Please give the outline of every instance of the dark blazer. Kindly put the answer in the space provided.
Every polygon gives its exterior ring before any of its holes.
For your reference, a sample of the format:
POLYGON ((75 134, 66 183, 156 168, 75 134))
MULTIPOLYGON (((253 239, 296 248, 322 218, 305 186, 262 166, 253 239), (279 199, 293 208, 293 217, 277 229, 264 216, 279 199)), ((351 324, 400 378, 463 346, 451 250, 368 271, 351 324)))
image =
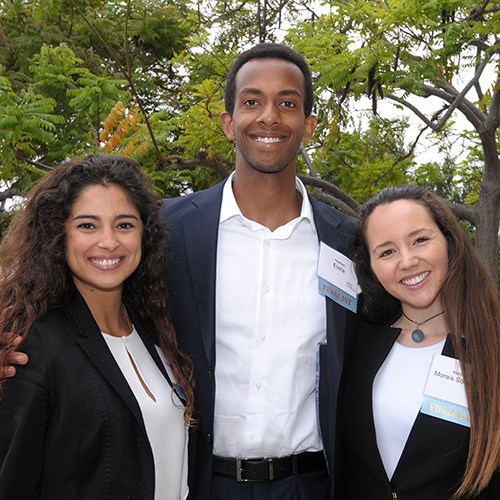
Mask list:
MULTIPOLYGON (((30 357, 28 365, 17 367, 18 374, 6 383, 5 394, 0 406, 0 498, 20 500, 42 499, 51 500, 150 500, 154 498, 155 477, 153 457, 140 409, 132 392, 81 295, 75 289, 68 303, 61 307, 51 309, 44 318, 36 323, 22 348, 30 357)), ((155 348, 150 331, 145 331, 137 317, 129 310, 130 315, 149 352, 168 382, 168 376, 155 348)))
MULTIPOLYGON (((346 460, 344 473, 349 493, 345 495, 344 499, 373 500, 450 500, 464 472, 468 449, 469 428, 434 417, 419 413, 412 428, 405 448, 392 478, 389 482, 377 447, 372 406, 372 390, 374 378, 390 351, 399 334, 401 329, 377 326, 362 322, 353 357, 342 386, 340 420, 346 460)), ((500 479, 497 474, 486 493, 476 498, 483 500, 500 499, 500 479)), ((443 349, 443 355, 454 357, 453 342, 448 338, 443 349)))
MULTIPOLYGON (((196 403, 199 416, 199 430, 194 482, 191 498, 206 500, 211 485, 215 386, 214 371, 216 362, 215 345, 215 298, 218 227, 224 182, 211 188, 186 196, 165 201, 162 211, 162 217, 169 233, 168 244, 171 257, 167 277, 170 296, 172 301, 173 319, 181 348, 193 359, 196 378, 196 403)), ((330 368, 331 402, 336 401, 338 391, 343 360, 352 343, 351 332, 356 330, 356 315, 326 298, 328 349, 335 362, 330 368)), ((310 198, 319 239, 342 253, 349 255, 353 228, 352 220, 330 207, 310 198)), ((336 438, 333 428, 327 437, 333 442, 336 438)), ((336 404, 332 404, 332 411, 336 411, 336 404)))

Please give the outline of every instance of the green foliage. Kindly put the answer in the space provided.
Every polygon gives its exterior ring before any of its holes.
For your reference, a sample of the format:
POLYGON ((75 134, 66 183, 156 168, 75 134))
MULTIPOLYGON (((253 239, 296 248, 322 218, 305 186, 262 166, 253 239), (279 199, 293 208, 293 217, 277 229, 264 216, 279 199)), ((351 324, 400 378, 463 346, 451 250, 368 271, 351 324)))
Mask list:
POLYGON ((179 80, 169 69, 171 58, 185 47, 187 37, 193 27, 185 20, 190 9, 184 1, 133 1, 129 2, 92 0, 63 2, 59 0, 26 2, 18 0, 14 2, 0 2, 0 80, 2 87, 0 98, 1 148, 0 155, 2 179, 32 178, 32 164, 37 163, 50 167, 69 157, 76 157, 100 148, 99 134, 103 121, 118 100, 131 103, 139 97, 145 100, 144 108, 150 111, 164 107, 169 101, 175 105, 180 99, 176 96, 164 96, 170 84, 175 85, 179 80), (123 71, 131 77, 135 87, 133 91, 123 71))
MULTIPOLYGON (((72 149, 77 155, 91 144, 98 145, 97 134, 103 119, 115 103, 117 98, 130 99, 130 95, 127 91, 127 81, 104 73, 100 76, 91 73, 84 65, 84 61, 77 57, 71 49, 64 43, 57 47, 42 46, 40 53, 35 55, 30 70, 33 76, 33 87, 45 95, 53 96, 57 103, 58 112, 67 118, 63 127, 58 127, 58 133, 55 142, 60 145, 63 152, 68 143, 72 143, 72 149)), ((50 160, 55 161, 62 160, 65 156, 51 155, 50 160)))
MULTIPOLYGON (((450 121, 436 125, 451 105, 445 98, 436 104, 436 94, 462 90, 464 69, 472 72, 484 60, 498 77, 500 20, 495 2, 471 0, 367 0, 314 2, 263 2, 259 0, 198 2, 183 0, 32 0, 0 1, 0 177, 23 190, 35 178, 64 159, 103 149, 133 155, 143 164, 161 194, 171 196, 210 186, 232 168, 235 150, 225 137, 218 118, 223 108, 224 78, 236 54, 257 42, 283 40, 306 56, 314 73, 316 110, 319 124, 315 138, 308 146, 314 170, 360 202, 387 185, 414 181, 455 202, 473 204, 484 202, 485 163, 494 153, 485 154, 484 126, 480 142, 477 123, 461 139, 453 135, 450 121), (435 161, 423 162, 414 141, 425 138, 440 155, 435 161), (124 113, 108 131, 107 121, 118 103, 123 103, 124 113), (418 131, 401 116, 404 109, 408 115, 409 103, 420 122, 418 131), (127 128, 125 114, 141 108, 135 127, 127 128)), ((478 82, 451 118, 468 110, 466 118, 487 116, 498 95, 498 86, 478 82)), ((301 172, 307 172, 304 162, 298 161, 301 172)))
POLYGON ((10 224, 15 213, 14 211, 10 211, 0 210, 0 240, 2 239, 3 235, 7 229, 10 224))
POLYGON ((358 98, 364 94, 370 97, 376 93, 380 99, 386 93, 399 89, 420 93, 423 83, 440 84, 443 78, 450 79, 465 65, 473 66, 477 60, 474 54, 479 54, 474 48, 477 43, 478 36, 486 37, 494 43, 493 35, 500 30, 499 16, 489 15, 470 15, 479 7, 477 2, 466 0, 429 2, 424 0, 394 0, 389 2, 359 1, 343 2, 331 1, 332 13, 313 21, 303 23, 289 32, 288 37, 292 44, 307 56, 318 75, 318 88, 340 92, 348 86, 352 96, 358 98))
POLYGON ((58 126, 65 120, 62 116, 55 113, 56 103, 54 99, 35 93, 33 89, 22 90, 18 93, 13 92, 8 79, 4 78, 0 82, 1 89, 0 94, 0 156, 2 180, 8 181, 22 174, 27 165, 23 162, 22 158, 31 156, 35 157, 41 153, 45 145, 54 139, 58 126))
POLYGON ((222 90, 221 82, 208 79, 199 84, 195 85, 189 98, 185 97, 182 102, 189 106, 183 114, 173 119, 179 129, 179 135, 174 145, 184 151, 187 157, 194 157, 199 150, 204 149, 210 157, 224 152, 228 154, 232 148, 225 137, 223 133, 219 117, 224 109, 222 98, 222 90))
POLYGON ((410 176, 408 172, 413 163, 412 157, 406 158, 404 139, 408 126, 406 120, 385 120, 378 118, 368 119, 368 127, 365 131, 360 123, 353 132, 341 132, 336 128, 330 133, 325 136, 322 148, 315 156, 315 166, 323 179, 329 180, 351 195, 360 203, 372 196, 384 186, 406 183, 410 181, 410 176), (320 162, 318 156, 322 155, 320 162))
MULTIPOLYGON (((421 184, 456 202, 480 207, 485 212, 471 211, 476 219, 487 216, 490 233, 498 234, 498 193, 500 189, 498 166, 498 146, 500 140, 497 116, 499 110, 491 105, 499 98, 498 62, 500 55, 500 16, 495 2, 466 0, 389 0, 385 2, 360 0, 349 2, 331 0, 324 3, 330 7, 329 13, 301 22, 287 33, 287 41, 307 57, 315 74, 321 130, 319 134, 325 166, 319 170, 323 178, 328 177, 360 201, 384 185, 406 181, 421 184), (434 151, 440 151, 441 161, 423 163, 413 156, 411 139, 407 133, 398 147, 384 151, 385 143, 372 142, 371 125, 354 126, 351 111, 370 107, 374 116, 393 116, 394 110, 411 112, 419 121, 422 133, 419 139, 434 142, 434 151), (469 131, 458 142, 452 135, 452 124, 458 123, 457 115, 469 122, 469 131), (484 65, 488 68, 482 73, 477 71, 484 65), (366 149, 371 143, 375 146, 372 151, 366 149), (376 154, 373 159, 365 151, 376 154), (476 71, 476 81, 470 80, 476 71)), ((492 264, 492 252, 485 234, 477 234, 480 253, 492 264)), ((381 125, 389 135, 392 121, 381 125)), ((393 137, 401 137, 398 131, 393 131, 393 137)))

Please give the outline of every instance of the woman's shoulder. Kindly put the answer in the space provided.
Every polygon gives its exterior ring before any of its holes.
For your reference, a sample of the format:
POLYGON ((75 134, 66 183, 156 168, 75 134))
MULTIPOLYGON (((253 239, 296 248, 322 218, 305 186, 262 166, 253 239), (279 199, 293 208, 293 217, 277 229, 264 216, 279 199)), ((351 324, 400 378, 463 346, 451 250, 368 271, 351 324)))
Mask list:
POLYGON ((38 347, 44 346, 48 349, 69 344, 74 344, 75 336, 79 334, 79 329, 68 309, 67 305, 50 308, 44 316, 34 322, 26 338, 24 345, 28 348, 37 346, 38 347))
POLYGON ((393 343, 396 339, 401 331, 399 328, 395 328, 389 325, 373 323, 361 317, 359 324, 355 348, 358 350, 363 347, 369 346, 373 344, 379 344, 382 342, 386 342, 393 343))
POLYGON ((394 334, 400 332, 400 329, 390 326, 390 324, 382 324, 376 323, 369 321, 365 318, 361 317, 359 324, 359 334, 366 336, 371 336, 376 333, 383 334, 381 333, 390 334, 394 334))

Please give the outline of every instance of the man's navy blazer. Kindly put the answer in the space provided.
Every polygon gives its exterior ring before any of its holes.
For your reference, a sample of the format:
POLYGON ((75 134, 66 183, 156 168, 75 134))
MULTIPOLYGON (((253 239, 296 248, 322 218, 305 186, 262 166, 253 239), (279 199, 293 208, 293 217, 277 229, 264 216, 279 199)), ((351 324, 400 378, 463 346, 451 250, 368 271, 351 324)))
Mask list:
MULTIPOLYGON (((215 386, 214 370, 216 361, 215 344, 215 304, 217 245, 220 212, 224 181, 209 189, 178 198, 166 200, 161 213, 168 234, 167 241, 169 256, 167 283, 171 299, 173 319, 181 349, 193 359, 196 377, 196 402, 199 418, 199 428, 192 494, 191 498, 206 499, 210 490, 212 462, 215 386)), ((344 358, 349 355, 357 325, 357 316, 329 299, 325 299, 327 318, 327 336, 328 354, 333 361, 329 364, 329 405, 324 407, 329 414, 323 418, 335 419, 337 397, 344 358)), ((353 220, 334 209, 310 197, 319 240, 342 253, 350 256, 353 230, 353 220)), ((330 425, 329 435, 322 438, 335 443, 335 427, 330 425)), ((333 466, 333 456, 329 456, 329 463, 333 466)))

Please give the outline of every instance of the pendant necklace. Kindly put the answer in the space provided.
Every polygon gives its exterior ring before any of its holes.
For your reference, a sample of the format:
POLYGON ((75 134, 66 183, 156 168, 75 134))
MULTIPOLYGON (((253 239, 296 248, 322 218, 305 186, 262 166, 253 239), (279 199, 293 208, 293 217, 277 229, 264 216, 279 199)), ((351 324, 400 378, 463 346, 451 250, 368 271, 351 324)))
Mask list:
POLYGON ((411 334, 411 337, 413 341, 417 343, 421 343, 424 340, 425 336, 424 332, 419 328, 420 326, 437 317, 444 313, 446 311, 442 311, 421 322, 417 322, 408 317, 402 310, 402 312, 403 316, 408 320, 415 325, 416 325, 416 327, 411 334))

